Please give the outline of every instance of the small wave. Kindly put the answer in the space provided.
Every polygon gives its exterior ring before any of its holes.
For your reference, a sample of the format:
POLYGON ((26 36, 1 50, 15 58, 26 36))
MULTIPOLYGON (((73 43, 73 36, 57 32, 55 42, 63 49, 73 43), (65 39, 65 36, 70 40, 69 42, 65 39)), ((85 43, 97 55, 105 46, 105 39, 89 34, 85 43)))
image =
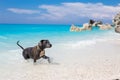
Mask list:
POLYGON ((80 41, 72 44, 71 46, 74 47, 83 47, 91 45, 96 44, 96 41, 92 40, 87 40, 83 41, 80 41))
POLYGON ((14 50, 10 50, 7 52, 14 52, 12 53, 19 52, 20 52, 21 49, 18 49, 14 50))
POLYGON ((8 39, 8 38, 4 36, 0 36, 0 39, 8 39))
POLYGON ((96 41, 94 40, 85 40, 83 41, 71 42, 58 44, 58 45, 63 46, 67 48, 71 48, 69 47, 74 48, 78 47, 79 48, 92 45, 96 44, 96 41))
MULTIPOLYGON (((104 42, 112 40, 116 40, 116 39, 110 38, 100 38, 98 39, 94 38, 96 39, 86 40, 82 40, 74 42, 73 41, 69 42, 63 43, 58 44, 57 46, 63 46, 67 48, 81 48, 89 46, 92 46, 99 42, 104 42)), ((117 39, 117 40, 118 40, 119 39, 117 39)))

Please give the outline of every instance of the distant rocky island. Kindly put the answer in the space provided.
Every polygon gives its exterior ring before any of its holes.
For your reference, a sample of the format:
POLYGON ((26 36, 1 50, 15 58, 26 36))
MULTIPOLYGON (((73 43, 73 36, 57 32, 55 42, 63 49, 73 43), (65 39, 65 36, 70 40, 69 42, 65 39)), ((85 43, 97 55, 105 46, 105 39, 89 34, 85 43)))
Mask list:
POLYGON ((82 27, 76 26, 73 24, 71 25, 70 30, 72 32, 79 32, 87 30, 92 30, 93 27, 99 27, 100 30, 108 30, 114 28, 115 28, 115 32, 120 33, 120 13, 118 14, 113 18, 112 23, 113 24, 105 23, 101 22, 103 21, 95 21, 91 19, 90 19, 88 23, 84 23, 82 27))

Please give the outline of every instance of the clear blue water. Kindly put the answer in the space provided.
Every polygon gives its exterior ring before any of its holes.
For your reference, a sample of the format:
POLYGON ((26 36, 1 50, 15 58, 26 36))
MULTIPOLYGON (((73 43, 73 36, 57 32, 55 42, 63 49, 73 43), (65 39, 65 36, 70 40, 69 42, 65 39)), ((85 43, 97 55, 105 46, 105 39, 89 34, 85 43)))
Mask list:
POLYGON ((16 43, 19 39, 21 42, 25 47, 30 46, 36 45, 41 39, 46 39, 51 40, 49 41, 53 44, 61 43, 74 42, 84 40, 91 40, 100 38, 104 36, 107 36, 105 35, 112 31, 113 30, 100 30, 96 27, 94 27, 92 31, 75 32, 71 32, 69 31, 70 27, 70 25, 51 25, 43 24, 45 25, 39 24, 0 24, 0 49, 1 47, 0 51, 14 49, 19 48, 16 45, 16 43))

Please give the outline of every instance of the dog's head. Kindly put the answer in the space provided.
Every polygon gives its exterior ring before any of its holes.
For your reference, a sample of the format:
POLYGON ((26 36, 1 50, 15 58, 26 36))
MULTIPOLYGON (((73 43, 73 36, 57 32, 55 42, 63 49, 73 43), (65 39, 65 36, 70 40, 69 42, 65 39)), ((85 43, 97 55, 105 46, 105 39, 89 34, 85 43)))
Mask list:
POLYGON ((52 44, 48 41, 50 40, 41 40, 38 45, 40 47, 43 49, 47 48, 51 48, 52 46, 52 44))

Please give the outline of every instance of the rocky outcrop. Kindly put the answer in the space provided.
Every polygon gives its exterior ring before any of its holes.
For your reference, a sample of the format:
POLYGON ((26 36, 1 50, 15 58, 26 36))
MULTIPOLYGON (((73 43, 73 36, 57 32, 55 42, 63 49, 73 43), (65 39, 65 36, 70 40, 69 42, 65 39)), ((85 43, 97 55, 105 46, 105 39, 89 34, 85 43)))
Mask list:
POLYGON ((73 23, 70 28, 70 32, 80 32, 86 30, 86 28, 84 27, 75 26, 73 23))
POLYGON ((112 29, 112 26, 109 24, 98 24, 98 26, 100 29, 101 30, 107 30, 112 29))
MULTIPOLYGON (((89 22, 90 23, 85 23, 84 22, 83 27, 76 26, 72 24, 70 28, 70 31, 73 32, 79 32, 87 30, 92 30, 93 27, 99 27, 100 30, 107 30, 112 29, 112 26, 109 24, 103 24, 103 22, 101 21, 95 21, 90 19, 89 22)), ((116 31, 118 31, 117 29, 116 31)))
POLYGON ((91 26, 95 27, 93 26, 99 27, 100 30, 107 30, 112 29, 112 26, 110 24, 106 23, 105 24, 101 21, 97 21, 91 26))
POLYGON ((102 25, 104 23, 101 21, 95 21, 93 25, 91 26, 95 26, 102 25))
POLYGON ((120 13, 118 13, 113 19, 113 24, 115 27, 115 32, 120 33, 120 13))
POLYGON ((92 29, 91 25, 90 25, 87 23, 82 25, 84 26, 82 27, 76 26, 72 24, 70 28, 70 31, 73 32, 80 32, 86 30, 91 30, 92 29))
POLYGON ((96 22, 95 21, 90 19, 89 22, 90 23, 85 23, 84 22, 83 27, 79 27, 72 24, 70 28, 70 31, 73 32, 80 32, 86 30, 91 30, 92 29, 92 25, 96 22))
POLYGON ((115 31, 115 32, 120 33, 120 25, 118 26, 116 26, 115 31))

